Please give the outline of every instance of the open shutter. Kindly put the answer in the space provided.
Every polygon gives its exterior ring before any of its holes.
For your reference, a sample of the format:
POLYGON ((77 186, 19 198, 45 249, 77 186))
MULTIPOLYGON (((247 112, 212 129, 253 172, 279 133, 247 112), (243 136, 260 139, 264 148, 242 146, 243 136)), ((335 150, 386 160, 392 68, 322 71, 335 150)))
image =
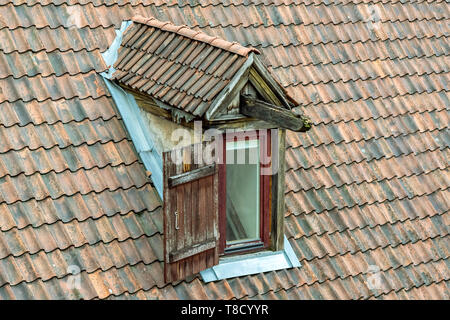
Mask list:
POLYGON ((167 152, 163 154, 164 178, 164 231, 165 281, 170 282, 184 279, 205 269, 218 264, 218 244, 219 240, 218 219, 218 169, 215 164, 209 165, 201 163, 201 144, 195 144, 177 150, 177 157, 173 158, 174 152, 167 152), (176 159, 182 156, 182 163, 176 159), (193 161, 199 157, 199 161, 193 161))

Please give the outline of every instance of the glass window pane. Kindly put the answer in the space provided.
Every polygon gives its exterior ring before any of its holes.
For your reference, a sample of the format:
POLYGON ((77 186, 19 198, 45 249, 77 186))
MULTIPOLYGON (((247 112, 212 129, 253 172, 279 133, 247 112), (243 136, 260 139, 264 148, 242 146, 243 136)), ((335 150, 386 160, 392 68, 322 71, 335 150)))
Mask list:
POLYGON ((240 141, 226 142, 226 203, 227 221, 226 240, 228 244, 245 241, 256 240, 260 238, 260 178, 259 157, 260 153, 258 140, 244 140, 240 141))

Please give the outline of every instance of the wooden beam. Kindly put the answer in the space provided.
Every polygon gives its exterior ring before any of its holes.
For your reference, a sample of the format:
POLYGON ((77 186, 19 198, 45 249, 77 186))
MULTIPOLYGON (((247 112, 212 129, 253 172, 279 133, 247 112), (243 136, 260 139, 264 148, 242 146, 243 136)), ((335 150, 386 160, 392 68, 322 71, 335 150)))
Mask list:
POLYGON ((176 186, 182 184, 208 176, 209 176, 215 173, 215 164, 211 164, 211 165, 206 166, 183 173, 173 176, 168 178, 168 186, 171 188, 176 186))
POLYGON ((121 87, 128 92, 133 95, 139 107, 153 114, 166 119, 172 121, 172 116, 170 112, 159 107, 155 101, 149 96, 135 89, 120 83, 117 84, 121 87))
POLYGON ((169 261, 170 263, 178 261, 205 251, 216 247, 216 240, 217 239, 213 238, 194 245, 190 247, 175 251, 169 254, 169 261))
MULTIPOLYGON (((271 246, 274 251, 284 250, 284 233, 285 199, 285 139, 286 131, 283 129, 278 129, 278 134, 276 138, 278 141, 277 147, 278 147, 278 172, 272 176, 272 214, 271 221, 272 225, 270 237, 271 246)), ((276 151, 273 150, 274 155, 276 151)))
POLYGON ((188 119, 192 119, 194 117, 186 113, 186 116, 183 118, 181 122, 174 119, 173 114, 173 110, 176 109, 175 111, 179 113, 185 113, 181 108, 180 110, 163 103, 140 91, 120 83, 117 84, 128 92, 133 95, 139 107, 148 112, 152 114, 181 125, 191 128, 193 127, 193 122, 188 122, 184 120, 188 119))
POLYGON ((245 115, 254 118, 263 120, 267 122, 275 124, 280 127, 294 131, 307 131, 310 127, 306 118, 299 116, 284 108, 258 100, 250 96, 243 95, 241 98, 240 112, 245 115))
POLYGON ((279 126, 272 123, 267 122, 262 120, 245 117, 246 118, 233 120, 224 121, 204 122, 204 128, 207 129, 213 128, 224 132, 228 129, 234 129, 238 131, 241 130, 250 130, 271 129, 276 128, 279 126))

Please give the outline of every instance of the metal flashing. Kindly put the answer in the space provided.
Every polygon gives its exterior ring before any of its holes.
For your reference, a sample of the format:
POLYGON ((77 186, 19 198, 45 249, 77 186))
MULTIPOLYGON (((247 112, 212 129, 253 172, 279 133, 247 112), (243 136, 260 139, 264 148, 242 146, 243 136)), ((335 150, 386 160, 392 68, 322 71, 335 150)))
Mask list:
POLYGON ((151 172, 151 178, 160 197, 163 198, 163 190, 162 157, 157 151, 151 136, 151 132, 148 127, 148 123, 143 120, 143 110, 140 109, 135 100, 132 94, 127 93, 126 91, 119 86, 108 79, 104 78, 106 84, 119 111, 136 149, 146 169, 151 172))
POLYGON ((267 251, 255 253, 224 258, 220 260, 219 265, 209 268, 200 272, 201 275, 204 282, 208 282, 221 280, 236 277, 255 274, 265 272, 298 267, 302 267, 285 235, 284 238, 284 250, 276 251, 267 251))
POLYGON ((116 70, 113 66, 118 57, 118 50, 121 44, 124 31, 133 23, 130 19, 127 21, 122 21, 120 29, 115 30, 116 36, 111 45, 106 51, 101 54, 105 62, 108 67, 108 71, 102 72, 101 75, 107 79, 110 79, 112 75, 116 70))

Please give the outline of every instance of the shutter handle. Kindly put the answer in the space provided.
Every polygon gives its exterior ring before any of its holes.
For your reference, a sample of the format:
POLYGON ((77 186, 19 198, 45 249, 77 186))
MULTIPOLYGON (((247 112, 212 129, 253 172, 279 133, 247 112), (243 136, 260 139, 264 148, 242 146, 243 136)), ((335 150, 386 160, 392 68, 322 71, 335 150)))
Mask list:
POLYGON ((175 229, 178 230, 179 230, 178 219, 178 213, 179 212, 175 211, 175 229))

